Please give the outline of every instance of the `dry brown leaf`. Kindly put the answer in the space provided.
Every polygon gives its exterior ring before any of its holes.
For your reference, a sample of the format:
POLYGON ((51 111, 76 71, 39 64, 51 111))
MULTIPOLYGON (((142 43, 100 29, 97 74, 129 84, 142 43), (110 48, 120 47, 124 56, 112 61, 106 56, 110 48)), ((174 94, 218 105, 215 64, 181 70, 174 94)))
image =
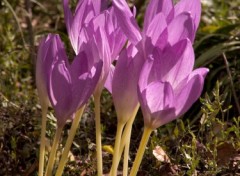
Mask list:
POLYGON ((153 154, 156 158, 158 160, 162 162, 170 163, 170 159, 169 158, 165 152, 160 146, 156 146, 154 150, 153 149, 153 154))

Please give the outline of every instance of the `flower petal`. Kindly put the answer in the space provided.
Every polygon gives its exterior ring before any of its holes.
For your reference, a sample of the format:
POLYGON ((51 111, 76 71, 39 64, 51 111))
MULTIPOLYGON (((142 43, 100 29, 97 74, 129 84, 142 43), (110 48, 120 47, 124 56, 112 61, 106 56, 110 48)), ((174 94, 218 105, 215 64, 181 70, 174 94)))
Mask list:
POLYGON ((49 71, 47 70, 50 70, 50 65, 46 65, 46 67, 44 63, 47 61, 50 62, 53 61, 53 58, 49 58, 48 61, 47 58, 46 58, 48 54, 51 42, 51 35, 48 35, 48 37, 42 39, 39 45, 38 49, 36 67, 36 84, 39 97, 41 106, 44 107, 49 105, 49 101, 47 91, 47 84, 46 75, 49 71))
POLYGON ((96 14, 100 12, 100 5, 98 2, 97 5, 94 1, 94 3, 90 0, 79 1, 75 11, 74 16, 72 13, 69 7, 69 1, 67 0, 63 0, 64 13, 65 17, 65 21, 67 25, 67 28, 70 40, 72 45, 76 55, 77 54, 79 53, 79 36, 84 25, 84 24, 89 23, 89 22, 96 14))
POLYGON ((162 81, 166 81, 170 83, 171 83, 172 87, 174 88, 184 79, 192 72, 194 63, 194 51, 191 42, 187 39, 183 40, 182 40, 173 46, 166 49, 165 52, 162 57, 158 56, 159 57, 156 61, 155 68, 156 73, 162 81))
MULTIPOLYGON (((110 49, 107 37, 105 31, 101 28, 99 28, 95 34, 94 38, 95 40, 95 44, 98 50, 98 55, 95 55, 94 57, 103 61, 103 67, 101 77, 98 84, 98 88, 99 90, 103 89, 104 85, 109 73, 111 65, 112 60, 111 57, 110 49)), ((93 50, 92 50, 92 52, 97 52, 93 50)))
POLYGON ((113 0, 113 4, 116 14, 117 18, 122 29, 125 34, 128 38, 133 44, 137 44, 142 38, 140 31, 140 29, 134 17, 134 16, 128 6, 128 5, 125 0, 113 0))
POLYGON ((197 75, 201 75, 204 79, 209 71, 209 69, 207 68, 197 68, 199 69, 195 69, 189 76, 189 80, 190 79, 194 76, 197 75))
POLYGON ((112 86, 112 90, 113 100, 117 114, 119 120, 123 122, 127 122, 131 116, 138 103, 138 98, 136 90, 140 73, 144 60, 140 55, 140 53, 137 53, 134 58, 128 56, 126 49, 125 48, 120 55, 116 65, 113 77, 112 86))
POLYGON ((149 82, 149 77, 153 76, 154 75, 150 74, 153 66, 153 60, 152 58, 148 58, 143 65, 142 69, 140 74, 139 81, 138 83, 140 92, 142 92, 147 86, 149 82))
POLYGON ((115 69, 115 66, 113 65, 111 65, 109 73, 104 86, 111 94, 112 92, 112 82, 115 69))
POLYGON ((64 60, 59 60, 54 65, 50 74, 48 90, 49 96, 50 101, 55 111, 58 124, 64 124, 68 118, 72 115, 69 110, 71 109, 72 96, 71 91, 71 78, 65 63, 64 60))
POLYGON ((174 96, 173 91, 169 83, 164 83, 157 81, 150 83, 141 93, 139 87, 138 88, 138 94, 140 103, 144 118, 144 124, 152 129, 158 128, 159 126, 164 124, 170 119, 174 118, 175 116, 175 108, 173 107, 174 101, 174 96))
MULTIPOLYGON (((146 31, 146 35, 152 39, 152 44, 155 45, 165 28, 166 30, 167 26, 167 23, 165 19, 165 17, 162 13, 158 13, 153 19, 150 24, 146 31), (161 25, 159 25, 159 22, 161 22, 161 25)), ((166 44, 167 40, 163 40, 159 39, 163 42, 165 41, 165 42, 164 46, 166 44)))
POLYGON ((123 47, 126 42, 126 37, 121 29, 118 24, 117 20, 115 16, 114 9, 112 8, 108 9, 110 10, 105 11, 99 15, 95 17, 94 18, 89 24, 87 30, 90 36, 98 30, 98 28, 101 28, 106 34, 107 43, 109 44, 111 55, 111 61, 115 60, 119 54, 119 53, 123 47))
POLYGON ((62 41, 58 35, 51 34, 47 36, 46 43, 46 50, 42 51, 42 56, 44 56, 42 72, 43 76, 43 79, 45 83, 49 99, 52 105, 56 112, 56 116, 58 120, 58 123, 64 123, 66 120, 70 115, 66 109, 68 109, 69 102, 71 102, 71 88, 70 90, 71 79, 70 75, 68 71, 69 64, 67 58, 62 41), (62 91, 65 90, 67 93, 63 95, 62 91), (64 102, 68 102, 67 106, 67 103, 64 102))
POLYGON ((193 21, 191 17, 190 13, 186 12, 184 12, 180 14, 172 20, 168 27, 168 40, 171 45, 173 45, 179 41, 183 39, 189 38, 189 39, 192 43, 194 39, 194 28, 193 21))
POLYGON ((177 91, 175 96, 176 98, 176 102, 175 106, 176 110, 176 115, 179 116, 180 116, 186 112, 199 97, 201 94, 203 88, 204 80, 203 76, 198 74, 196 74, 193 72, 192 74, 194 75, 191 79, 184 84, 183 85, 182 89, 177 91))
MULTIPOLYGON (((148 126, 151 126, 152 129, 160 128, 159 127, 168 123, 171 122, 171 121, 176 119, 177 117, 175 113, 175 108, 173 107, 170 108, 167 108, 154 113, 151 116, 151 124, 148 126)), ((145 121, 144 122, 145 124, 145 121)))
POLYGON ((77 55, 73 62, 70 69, 72 78, 72 94, 73 96, 72 107, 74 110, 78 109, 84 105, 88 100, 95 89, 100 77, 102 69, 102 64, 103 64, 102 60, 99 60, 99 61, 95 63, 89 62, 88 56, 87 56, 85 52, 80 52, 78 56, 77 55))
POLYGON ((167 83, 158 82, 160 81, 156 81, 151 83, 147 86, 147 88, 142 92, 144 93, 145 91, 145 97, 147 101, 147 105, 151 113, 152 114, 156 112, 167 108, 172 107, 173 103, 173 99, 174 97, 172 88, 170 84, 166 82, 167 83))
POLYGON ((72 22, 73 22, 73 16, 68 4, 69 4, 69 0, 62 0, 64 12, 64 17, 67 29, 69 34, 70 34, 72 22))
POLYGON ((186 12, 190 12, 192 17, 194 21, 194 27, 195 31, 196 31, 199 25, 201 14, 201 4, 200 0, 180 0, 175 6, 175 16, 176 16, 185 11, 186 12))
POLYGON ((145 33, 154 18, 158 13, 162 13, 165 17, 166 18, 172 9, 173 8, 173 4, 172 0, 151 0, 147 7, 144 20, 144 30, 143 28, 144 33, 145 33))

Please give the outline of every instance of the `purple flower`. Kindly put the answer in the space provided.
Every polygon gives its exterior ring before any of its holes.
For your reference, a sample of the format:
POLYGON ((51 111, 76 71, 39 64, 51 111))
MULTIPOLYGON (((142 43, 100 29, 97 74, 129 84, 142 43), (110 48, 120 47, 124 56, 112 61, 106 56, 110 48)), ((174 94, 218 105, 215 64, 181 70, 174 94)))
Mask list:
POLYGON ((142 38, 140 31, 140 29, 135 20, 134 14, 131 11, 128 6, 128 5, 125 0, 113 0, 113 5, 116 12, 116 15, 121 27, 123 31, 127 37, 133 44, 137 44, 142 38))
POLYGON ((38 55, 39 55, 37 63, 37 70, 39 70, 37 78, 39 78, 40 85, 43 84, 39 88, 47 91, 48 97, 55 111, 58 125, 64 125, 67 119, 72 119, 75 112, 85 104, 93 92, 99 79, 101 73, 102 65, 102 61, 100 60, 96 61, 88 54, 93 52, 90 50, 93 48, 92 45, 97 45, 94 43, 90 43, 83 46, 85 50, 80 52, 75 58, 73 62, 70 65, 62 42, 59 36, 54 34, 50 34, 44 39, 43 39, 39 47, 38 55))
POLYGON ((178 16, 183 13, 187 13, 187 12, 191 14, 191 19, 193 20, 194 28, 195 33, 197 29, 200 21, 201 13, 201 4, 200 0, 180 0, 174 7, 173 1, 169 0, 160 0, 162 1, 156 0, 151 0, 146 10, 144 21, 144 31, 148 28, 154 19, 157 15, 157 14, 162 13, 166 20, 167 24, 169 24, 178 16))
POLYGON ((146 61, 142 69, 139 81, 138 87, 138 91, 139 99, 143 113, 145 126, 150 128, 155 129, 179 117, 186 112, 199 97, 202 91, 205 77, 208 71, 208 68, 200 68, 193 71, 194 59, 194 53, 190 39, 184 39, 171 46, 166 47, 163 52, 160 48, 155 47, 152 54, 146 61))
POLYGON ((81 0, 79 1, 75 10, 74 14, 72 14, 71 10, 69 7, 69 0, 62 0, 64 9, 65 21, 70 40, 74 50, 76 54, 78 54, 81 44, 81 43, 84 39, 84 31, 82 31, 83 27, 92 20, 94 16, 99 15, 101 10, 101 1, 97 0, 97 1, 93 3, 93 0, 81 0))
MULTIPOLYGON (((96 91, 101 92, 103 87, 110 72, 110 81, 113 70, 112 62, 118 57, 119 53, 126 42, 126 38, 124 34, 119 26, 117 18, 116 18, 114 9, 111 7, 107 9, 107 0, 102 1, 100 0, 85 0, 79 1, 74 14, 72 14, 70 9, 68 6, 68 0, 63 0, 63 4, 66 24, 70 40, 76 54, 82 50, 81 48, 83 43, 89 43, 87 42, 94 39, 97 43, 97 51, 99 54, 97 59, 103 60, 103 67, 102 72, 96 91), (95 38, 93 39, 93 35, 95 38)), ((107 84, 110 82, 105 83, 107 84)))
MULTIPOLYGON (((174 6, 172 1, 168 0, 151 0, 146 10, 144 21, 143 30, 141 31, 137 24, 134 15, 129 8, 125 0, 113 0, 114 9, 120 25, 125 34, 129 38, 130 43, 120 56, 113 74, 112 89, 113 99, 117 113, 120 118, 127 118, 122 114, 130 114, 137 105, 138 101, 138 98, 135 92, 141 68, 143 64, 144 60, 148 60, 150 58, 154 60, 154 64, 160 63, 164 59, 162 54, 157 57, 154 53, 157 49, 161 53, 170 53, 171 46, 175 46, 179 41, 186 40, 193 42, 195 35, 195 33, 199 23, 201 10, 201 5, 199 0, 195 1, 186 0, 182 0, 174 6), (132 48, 135 53, 134 56, 127 54, 132 48)), ((170 68, 165 68, 165 72, 168 72, 170 68)))
POLYGON ((184 38, 189 38, 192 42, 194 39, 196 30, 199 24, 201 11, 201 5, 200 0, 181 0, 174 6, 172 0, 151 0, 146 10, 144 21, 143 30, 142 32, 140 31, 136 21, 135 22, 134 16, 131 12, 125 0, 113 0, 113 2, 119 22, 121 25, 122 29, 130 41, 135 44, 142 40, 144 41, 150 38, 152 44, 160 47, 160 48, 164 46, 168 43, 172 45, 184 38))
POLYGON ((200 14, 201 10, 200 1, 197 1, 189 3, 184 0, 180 2, 174 7, 172 1, 166 0, 161 1, 157 0, 151 0, 146 11, 144 22, 143 30, 141 33, 134 16, 125 0, 113 0, 114 10, 120 26, 130 41, 130 44, 122 52, 118 60, 114 73, 111 74, 113 78, 107 81, 110 91, 112 83, 112 89, 113 99, 118 116, 122 120, 126 122, 127 119, 138 104, 138 98, 136 92, 140 71, 144 62, 152 53, 155 47, 157 47, 163 51, 166 46, 171 46, 183 39, 188 38, 193 41, 195 34, 195 30, 199 22, 200 14), (194 18, 191 18, 193 14, 194 18))
POLYGON ((123 47, 123 46, 126 42, 126 37, 121 29, 119 25, 118 19, 116 17, 115 13, 116 13, 113 7, 111 7, 106 10, 105 10, 91 20, 86 28, 86 30, 88 34, 88 36, 92 36, 95 32, 96 34, 97 29, 100 28, 105 32, 106 37, 106 41, 109 45, 110 49, 111 61, 115 60, 118 57, 119 53, 123 47))
MULTIPOLYGON (((101 28, 97 28, 95 32, 93 34, 92 32, 92 37, 87 40, 87 43, 95 43, 95 44, 89 54, 95 61, 101 60, 103 62, 103 66, 99 81, 98 82, 95 90, 94 93, 98 92, 99 93, 101 92, 104 86, 104 85, 109 73, 112 61, 111 58, 109 43, 107 41, 106 35, 105 31, 101 28)), ((84 46, 84 43, 83 44, 84 46)), ((84 51, 84 48, 83 49, 84 51)))
POLYGON ((116 67, 113 74, 112 85, 112 92, 113 100, 118 119, 120 121, 125 124, 132 116, 134 111, 139 105, 138 97, 137 92, 137 88, 139 77, 143 63, 144 63, 144 59, 142 51, 138 48, 142 47, 140 46, 135 47, 134 45, 130 45, 122 51, 117 62, 116 67))
POLYGON ((47 83, 45 79, 49 73, 45 71, 50 70, 51 65, 53 60, 51 59, 47 59, 47 56, 48 50, 50 47, 50 45, 51 43, 49 39, 51 37, 49 36, 46 38, 42 39, 39 45, 38 54, 37 52, 36 75, 36 84, 39 97, 41 106, 44 107, 48 107, 49 103, 50 104, 47 92, 47 83))
POLYGON ((76 54, 80 51, 81 44, 84 42, 87 42, 98 29, 98 28, 102 28, 106 34, 106 39, 109 45, 111 52, 111 58, 114 59, 118 56, 119 53, 126 41, 126 38, 119 26, 113 7, 107 8, 107 0, 80 0, 73 15, 68 5, 70 1, 66 0, 63 0, 63 4, 66 24, 70 40, 76 54))

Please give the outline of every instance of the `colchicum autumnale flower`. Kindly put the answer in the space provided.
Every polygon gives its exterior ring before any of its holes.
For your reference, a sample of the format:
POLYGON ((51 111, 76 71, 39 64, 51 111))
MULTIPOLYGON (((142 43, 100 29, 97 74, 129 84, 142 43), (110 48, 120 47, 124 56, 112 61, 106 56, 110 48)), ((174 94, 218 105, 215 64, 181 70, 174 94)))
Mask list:
POLYGON ((160 48, 155 48, 152 54, 149 58, 145 63, 143 67, 139 81, 138 89, 138 93, 141 106, 144 118, 144 123, 148 128, 155 129, 177 118, 184 114, 199 97, 202 91, 205 77, 208 72, 208 68, 200 68, 193 70, 194 62, 194 53, 190 39, 184 39, 172 46, 168 46, 163 52, 160 48))
MULTIPOLYGON (((186 0, 181 0, 174 6, 172 1, 166 0, 161 1, 157 0, 151 0, 146 10, 144 21, 143 31, 141 32, 134 18, 134 15, 129 8, 125 0, 113 0, 114 9, 116 13, 117 18, 122 29, 132 44, 128 44, 128 48, 134 48, 135 55, 132 59, 136 63, 141 63, 143 58, 147 60, 152 53, 155 47, 157 47, 163 50, 168 46, 172 46, 181 40, 187 38, 193 42, 196 30, 198 26, 200 19, 201 9, 201 5, 199 0, 194 1, 186 0)), ((127 109, 133 106, 128 106, 131 101, 126 101, 121 103, 125 108, 120 106, 119 102, 123 101, 125 92, 133 92, 134 89, 131 91, 126 88, 124 91, 123 87, 128 87, 130 83, 133 86, 134 80, 132 83, 130 78, 131 72, 128 77, 127 74, 128 72, 127 67, 122 67, 120 72, 113 75, 115 81, 112 81, 112 87, 114 87, 115 91, 113 91, 113 98, 115 103, 116 111, 123 112, 127 109), (117 81, 119 79, 123 79, 125 84, 117 81), (124 76, 120 75, 124 72, 124 76)), ((139 77, 135 72, 135 79, 139 77)), ((130 63, 130 57, 127 62, 130 63)), ((117 63, 117 67, 121 64, 117 63)), ((130 69, 134 70, 133 69, 136 65, 130 69)), ((136 67, 141 67, 140 65, 136 67)))
POLYGON ((172 46, 170 45, 163 50, 157 47, 154 48, 152 53, 146 61, 141 72, 138 88, 138 93, 144 120, 144 130, 141 142, 131 171, 130 176, 134 176, 136 175, 141 162, 146 145, 152 131, 157 128, 179 117, 186 112, 199 97, 202 91, 205 77, 208 72, 208 68, 200 68, 193 70, 194 60, 194 54, 191 41, 188 39, 183 39, 172 46))
MULTIPOLYGON (((162 48, 168 43, 172 45, 181 39, 188 38, 193 42, 195 35, 196 31, 199 24, 201 12, 201 5, 200 0, 180 0, 174 7, 173 1, 169 0, 150 0, 146 10, 144 21, 143 28, 142 32, 138 26, 138 25, 125 0, 113 0, 113 4, 115 8, 117 17, 122 28, 122 29, 130 41, 135 44, 141 41, 144 43, 150 38, 152 45, 162 48)), ((148 54, 148 45, 144 48, 146 51, 148 54)))
MULTIPOLYGON (((50 34, 44 39, 43 39, 39 47, 38 59, 41 61, 37 61, 37 70, 38 88, 43 88, 42 92, 45 96, 47 89, 47 94, 53 108, 54 108, 57 120, 57 128, 52 147, 46 170, 46 175, 51 176, 52 174, 55 156, 60 138, 62 130, 67 120, 75 118, 77 124, 78 124, 81 115, 83 111, 83 107, 86 103, 92 94, 95 89, 100 77, 103 63, 101 59, 95 61, 91 54, 93 53, 92 49, 97 47, 93 40, 83 44, 82 46, 83 50, 77 54, 72 63, 70 65, 63 45, 63 44, 59 36, 54 34, 50 34), (79 110, 80 108, 79 117, 75 117, 75 113, 79 110)), ((73 137, 75 133, 77 126, 73 124, 74 128, 71 128, 70 135, 71 133, 71 139, 67 140, 66 148, 69 148, 72 142, 73 137)), ((64 165, 65 158, 60 161, 61 167, 59 172, 62 172, 64 165)), ((64 156, 68 154, 68 149, 65 151, 64 149, 64 156)))
MULTIPOLYGON (((173 2, 168 0, 159 1, 157 0, 151 0, 146 10, 144 21, 143 30, 142 32, 140 31, 133 14, 130 10, 125 0, 113 0, 114 8, 115 6, 116 15, 123 30, 129 39, 131 43, 135 44, 137 49, 138 55, 135 59, 141 61, 143 56, 147 62, 151 62, 148 60, 153 60, 154 69, 158 65, 162 65, 163 69, 168 73, 173 66, 179 62, 180 64, 183 59, 180 57, 185 57, 184 60, 189 66, 188 68, 193 69, 194 59, 194 55, 193 51, 190 52, 192 43, 194 39, 197 28, 199 24, 201 11, 201 4, 199 0, 191 1, 193 0, 181 0, 174 6, 173 2), (180 51, 176 51, 176 56, 172 56, 175 51, 172 50, 175 48, 180 51), (191 53, 186 58, 182 53, 191 53), (182 43, 186 43, 184 48, 182 43), (166 64, 171 65, 166 68, 166 64), (183 48, 176 48, 181 46, 183 48), (165 58, 170 57, 167 59, 165 58)), ((175 77, 176 81, 177 82, 181 81, 179 77, 175 77)), ((143 77, 147 77, 145 72, 143 77)), ((184 67, 183 69, 179 73, 184 71, 184 67)), ((148 76, 150 80, 152 76, 148 76)), ((199 96, 199 92, 195 93, 199 96)), ((124 72, 123 68, 121 72, 124 72)), ((157 68, 161 70, 162 68, 157 68)), ((120 88, 122 86, 117 86, 120 88)), ((183 75, 182 73, 179 75, 183 75)))
POLYGON ((70 41, 76 54, 78 54, 80 50, 81 44, 85 39, 85 34, 83 29, 87 23, 88 24, 96 15, 99 15, 101 10, 101 1, 97 1, 93 4, 93 0, 79 0, 79 1, 75 10, 74 14, 72 13, 70 8, 69 7, 69 0, 62 0, 63 4, 65 21, 70 41))
POLYGON ((197 69, 193 71, 194 59, 194 54, 192 46, 200 19, 201 11, 201 5, 200 0, 180 0, 175 6, 172 0, 150 0, 146 10, 144 20, 143 29, 141 32, 134 17, 125 0, 113 0, 113 4, 121 27, 131 43, 137 48, 140 53, 136 59, 141 60, 144 56, 145 63, 142 69, 138 86, 138 95, 144 118, 144 132, 140 147, 133 166, 130 176, 136 175, 140 163, 147 143, 148 138, 153 130, 179 117, 188 110, 191 106, 199 97, 203 88, 204 79, 209 69, 203 68, 197 69))
POLYGON ((112 92, 113 100, 118 119, 118 121, 121 121, 122 123, 126 123, 133 114, 133 112, 139 104, 137 92, 137 87, 140 74, 144 62, 144 58, 142 55, 142 51, 134 47, 136 46, 132 45, 131 45, 124 49, 123 49, 119 57, 114 71, 112 83, 112 92))
POLYGON ((112 87, 109 85, 114 69, 112 63, 118 56, 122 48, 126 41, 126 38, 124 34, 118 24, 113 7, 108 7, 108 0, 80 0, 78 3, 74 13, 72 13, 69 7, 69 0, 63 0, 63 4, 66 24, 70 40, 74 49, 75 53, 78 54, 82 49, 82 43, 87 43, 93 39, 97 44, 92 56, 96 60, 101 59, 103 62, 103 67, 100 78, 93 94, 95 107, 96 137, 97 150, 98 170, 98 175, 102 175, 102 156, 101 135, 100 112, 100 99, 101 93, 105 85, 107 87, 112 87))
POLYGON ((72 13, 69 7, 69 0, 63 0, 63 4, 66 24, 70 40, 76 54, 81 50, 82 43, 86 43, 90 40, 92 40, 92 36, 99 32, 105 35, 100 35, 103 37, 96 40, 98 48, 97 48, 103 62, 103 67, 102 74, 97 87, 101 91, 110 72, 112 75, 113 69, 112 62, 118 57, 119 53, 126 42, 126 38, 124 34, 119 26, 118 21, 115 15, 115 11, 113 7, 108 7, 108 0, 80 0, 78 3, 74 13, 72 13))
POLYGON ((128 167, 127 165, 128 161, 128 154, 130 142, 130 139, 132 124, 136 115, 139 105, 138 97, 137 92, 137 86, 141 69, 144 62, 143 52, 137 48, 142 46, 135 47, 132 43, 122 50, 122 51, 119 57, 114 71, 113 76, 111 83, 113 100, 118 120, 117 133, 115 141, 115 146, 114 150, 113 163, 111 174, 116 175, 117 167, 124 147, 125 154, 124 155, 124 168, 123 175, 127 175, 128 167), (122 132, 124 126, 124 132, 122 132))
POLYGON ((72 119, 75 112, 87 102, 95 88, 101 73, 102 65, 102 61, 95 62, 88 54, 87 50, 92 48, 86 45, 85 46, 85 51, 80 52, 75 58, 70 65, 62 42, 59 36, 53 34, 49 34, 41 43, 39 48, 39 52, 41 52, 41 60, 41 64, 37 65, 38 70, 42 70, 41 80, 43 87, 46 86, 48 97, 55 111, 58 125, 64 125, 67 119, 72 119))

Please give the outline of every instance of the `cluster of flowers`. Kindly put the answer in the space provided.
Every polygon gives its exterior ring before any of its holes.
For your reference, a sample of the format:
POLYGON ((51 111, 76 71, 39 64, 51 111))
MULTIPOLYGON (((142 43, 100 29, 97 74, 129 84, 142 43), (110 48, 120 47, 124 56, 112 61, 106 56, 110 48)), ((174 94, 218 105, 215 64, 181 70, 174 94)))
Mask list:
MULTIPOLYGON (((186 112, 199 97, 202 91, 205 77, 208 71, 207 67, 193 70, 194 64, 194 51, 192 46, 200 20, 201 8, 200 0, 180 0, 175 6, 172 0, 150 0, 145 15, 142 31, 135 20, 136 9, 131 10, 125 0, 114 0, 110 3, 106 0, 79 0, 74 13, 69 9, 69 0, 63 0, 64 13, 66 26, 71 44, 76 56, 70 64, 63 43, 58 34, 50 34, 42 40, 39 47, 36 70, 37 86, 41 105, 44 110, 51 104, 55 112, 58 129, 62 129, 67 120, 75 120, 82 112, 91 95, 94 97, 96 109, 96 134, 98 150, 98 175, 102 175, 101 140, 101 133, 99 129, 99 99, 104 86, 111 92, 118 119, 117 131, 114 150, 113 163, 110 173, 113 176, 117 175, 117 168, 122 152, 126 152, 127 159, 128 154, 132 124, 139 106, 141 106, 144 119, 144 134, 135 161, 129 175, 136 175, 138 170, 147 141, 152 131, 161 126, 179 117, 186 112)), ((47 176, 52 175, 51 155, 46 171, 47 176)), ((128 175, 128 160, 124 158, 124 168, 123 175, 128 175)), ((61 175, 66 159, 63 163, 56 175, 61 175)), ((40 161, 39 173, 43 174, 42 168, 44 164, 40 161)), ((60 135, 57 131, 54 142, 58 142, 60 135)), ((51 152, 54 161, 55 150, 51 152)), ((44 129, 41 136, 45 136, 44 129)), ((69 149, 65 147, 67 154, 69 149)), ((69 143, 71 144, 73 136, 69 143)))

